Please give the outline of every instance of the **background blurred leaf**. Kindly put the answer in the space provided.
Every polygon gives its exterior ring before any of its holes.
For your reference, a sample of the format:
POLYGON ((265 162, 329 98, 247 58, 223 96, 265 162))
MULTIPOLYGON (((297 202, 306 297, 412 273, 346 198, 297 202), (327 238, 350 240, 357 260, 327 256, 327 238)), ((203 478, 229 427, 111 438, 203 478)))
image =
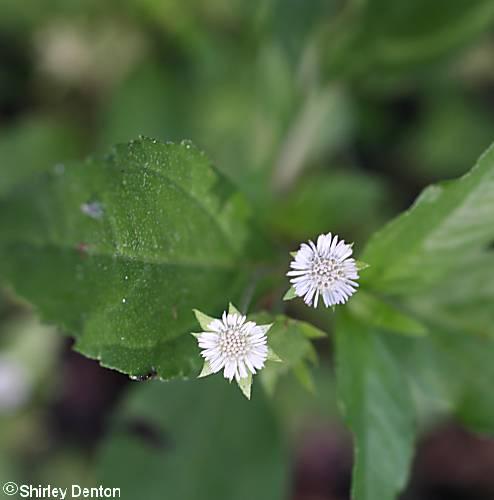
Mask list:
POLYGON ((280 150, 274 164, 273 179, 274 186, 279 190, 286 190, 292 187, 304 169, 327 154, 343 146, 348 139, 352 127, 351 118, 352 114, 348 97, 340 86, 332 85, 320 88, 313 83, 309 88, 296 113, 292 118, 292 122, 280 144, 280 150))
POLYGON ((88 356, 99 359, 102 364, 136 376, 158 373, 163 378, 193 374, 200 362, 194 340, 188 333, 195 324, 192 312, 194 306, 213 314, 230 300, 235 300, 247 273, 245 250, 249 234, 245 222, 249 212, 244 199, 211 165, 204 155, 189 144, 163 144, 144 139, 119 147, 103 161, 92 160, 84 164, 66 167, 64 172, 50 172, 14 189, 1 204, 0 217, 1 275, 23 296, 35 304, 44 319, 58 324, 77 335, 76 349, 88 356), (15 221, 9 216, 16 212, 15 221))
POLYGON ((141 134, 163 140, 178 140, 186 136, 187 129, 184 123, 188 114, 183 111, 187 104, 184 93, 160 66, 152 62, 147 64, 138 66, 134 72, 118 86, 107 101, 103 105, 101 110, 100 149, 105 151, 114 144, 129 141, 141 134))
POLYGON ((3 167, 0 183, 0 197, 8 192, 14 185, 27 179, 31 174, 53 168, 57 165, 63 165, 64 161, 76 158, 80 153, 79 139, 74 131, 68 126, 53 119, 43 118, 30 118, 20 122, 14 127, 0 132, 0 163, 3 167))
POLYGON ((98 479, 105 485, 119 485, 124 499, 146 498, 157 499, 165 495, 167 499, 242 500, 281 500, 286 498, 287 470, 286 456, 275 420, 259 390, 251 402, 247 401, 238 390, 220 377, 210 377, 193 382, 151 383, 135 388, 114 422, 114 431, 108 436, 100 454, 98 479))
POLYGON ((416 64, 430 61, 470 41, 488 28, 494 20, 494 5, 488 0, 439 0, 432 3, 425 0, 358 0, 347 3, 340 14, 339 22, 331 26, 332 30, 325 31, 322 40, 329 71, 359 74, 365 71, 381 71, 387 69, 400 69, 408 71, 416 64))
POLYGON ((313 172, 298 181, 292 191, 276 199, 272 207, 267 213, 271 226, 277 233, 294 240, 306 240, 329 230, 341 234, 362 238, 369 234, 391 214, 389 193, 384 182, 379 178, 355 169, 348 168, 343 170, 313 172))
POLYGON ((403 156, 408 158, 410 162, 416 170, 416 174, 427 181, 435 181, 460 175, 465 172, 466 166, 474 163, 479 153, 488 147, 494 136, 494 121, 480 99, 466 93, 461 93, 456 89, 441 88, 430 88, 422 100, 419 116, 406 135, 404 143, 400 145, 403 156))
POLYGON ((482 155, 477 164, 469 173, 459 179, 428 187, 420 196, 410 209, 373 235, 362 256, 362 260, 372 265, 362 276, 362 280, 375 289, 391 294, 395 293, 410 294, 438 282, 443 277, 454 270, 458 271, 484 247, 494 239, 494 150, 492 146, 482 155))

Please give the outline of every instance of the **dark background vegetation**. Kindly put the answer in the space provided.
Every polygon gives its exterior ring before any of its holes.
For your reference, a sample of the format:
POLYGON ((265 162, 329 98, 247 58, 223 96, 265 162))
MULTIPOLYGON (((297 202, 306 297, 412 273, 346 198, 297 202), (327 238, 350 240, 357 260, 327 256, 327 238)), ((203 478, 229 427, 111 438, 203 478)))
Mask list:
MULTIPOLYGON (((130 140, 142 134, 164 140, 192 139, 257 204, 259 216, 281 244, 294 248, 298 241, 332 229, 361 248, 372 231, 409 205, 424 186, 440 179, 454 178, 468 170, 494 137, 494 11, 491 1, 427 1, 423 0, 313 1, 167 0, 77 1, 1 0, 0 5, 0 187, 3 171, 20 170, 17 178, 45 168, 63 169, 66 162, 94 153, 103 155, 114 143, 130 140)), ((116 408, 137 383, 71 351, 71 342, 52 327, 39 324, 30 308, 4 289, 0 301, 0 479, 46 484, 92 484, 94 459, 116 408)), ((291 377, 283 381, 275 398, 286 434, 291 471, 289 498, 299 500, 348 499, 352 460, 350 439, 337 416, 329 342, 319 342, 321 364, 315 371, 315 395, 294 388, 291 377)), ((452 422, 438 421, 423 431, 405 500, 477 500, 494 498, 494 441, 468 433, 452 422)), ((158 447, 167 447, 170 437, 159 434, 147 420, 128 421, 123 431, 158 447)), ((298 305, 290 305, 292 315, 302 315, 298 305)))

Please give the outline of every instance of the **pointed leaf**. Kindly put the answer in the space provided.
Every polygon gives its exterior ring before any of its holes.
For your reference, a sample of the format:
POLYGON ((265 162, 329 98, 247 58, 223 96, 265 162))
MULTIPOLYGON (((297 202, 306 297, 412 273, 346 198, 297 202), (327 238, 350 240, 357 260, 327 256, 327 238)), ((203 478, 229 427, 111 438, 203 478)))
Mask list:
POLYGON ((270 329, 272 328, 273 324, 274 323, 271 323, 267 324, 257 324, 257 327, 262 331, 264 335, 269 335, 270 329))
POLYGON ((209 326, 213 320, 215 319, 207 315, 196 309, 193 310, 193 311, 196 318, 199 324, 204 331, 209 331, 209 326))
POLYGON ((362 283, 369 284, 372 288, 386 293, 405 294, 417 292, 436 284, 445 276, 459 271, 484 247, 490 244, 494 239, 494 146, 491 146, 481 157, 474 168, 461 178, 429 187, 420 196, 411 208, 386 226, 372 237, 362 257, 371 267, 362 277, 362 283))
POLYGON ((367 263, 359 260, 356 260, 356 267, 358 271, 361 271, 366 269, 370 267, 371 266, 367 263))
POLYGON ((288 301, 293 299, 297 297, 294 287, 290 287, 284 295, 283 298, 284 301, 288 301))
POLYGON ((238 385, 240 388, 245 397, 250 400, 251 394, 252 379, 252 375, 250 372, 247 377, 243 378, 242 378, 238 381, 238 385))
POLYGON ((275 353, 271 347, 268 347, 268 350, 267 361, 278 362, 282 362, 282 359, 275 353))
POLYGON ((198 378, 202 378, 210 375, 213 374, 209 361, 206 360, 204 363, 203 367, 200 374, 199 373, 198 378))
POLYGON ((228 310, 229 314, 236 314, 242 316, 243 316, 237 308, 231 303, 229 303, 229 308, 228 310))

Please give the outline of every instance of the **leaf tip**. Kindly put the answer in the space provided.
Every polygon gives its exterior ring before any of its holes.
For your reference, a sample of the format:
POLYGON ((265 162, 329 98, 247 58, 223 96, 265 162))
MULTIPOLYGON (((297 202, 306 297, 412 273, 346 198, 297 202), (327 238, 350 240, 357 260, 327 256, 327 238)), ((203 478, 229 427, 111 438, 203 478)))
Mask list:
POLYGON ((199 309, 193 309, 193 312, 199 324, 203 330, 207 331, 208 328, 211 323, 214 319, 198 310, 199 309))
POLYGON ((245 397, 249 400, 251 399, 252 374, 250 374, 245 378, 241 378, 237 383, 242 392, 245 397))
POLYGON ((242 314, 230 301, 228 309, 229 314, 236 314, 242 316, 242 314))
POLYGON ((290 287, 284 295, 283 297, 283 301, 288 301, 293 299, 297 297, 294 287, 292 287, 294 286, 290 287))

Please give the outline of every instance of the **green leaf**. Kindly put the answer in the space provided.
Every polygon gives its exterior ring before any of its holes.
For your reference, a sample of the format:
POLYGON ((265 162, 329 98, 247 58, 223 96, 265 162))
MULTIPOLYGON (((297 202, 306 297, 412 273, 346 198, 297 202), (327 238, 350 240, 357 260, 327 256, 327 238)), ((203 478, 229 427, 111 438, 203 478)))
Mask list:
POLYGON ((199 324, 204 331, 209 331, 209 326, 213 320, 215 319, 207 315, 196 309, 193 310, 193 311, 196 318, 199 324))
POLYGON ((251 396, 252 378, 252 374, 249 372, 248 376, 246 378, 242 378, 238 381, 238 385, 245 397, 249 400, 250 400, 251 396))
POLYGON ((417 64, 429 62, 459 47, 488 29, 494 18, 494 5, 488 0, 481 0, 474 2, 467 0, 437 0, 432 3, 426 0, 364 0, 354 4, 341 19, 341 23, 336 27, 337 31, 328 30, 322 38, 330 72, 344 71, 358 74, 363 71, 372 71, 379 76, 383 70, 389 69, 410 71, 417 64))
POLYGON ((405 484, 412 458, 415 433, 414 422, 414 409, 406 376, 392 349, 390 342, 395 336, 384 334, 351 315, 348 311, 343 311, 339 314, 336 326, 336 354, 338 390, 343 416, 354 435, 355 443, 355 463, 353 476, 352 495, 353 500, 394 500, 405 484))
POLYGON ((494 338, 469 336, 450 330, 443 330, 439 327, 431 325, 432 334, 424 338, 414 339, 394 336, 393 339, 397 361, 406 373, 414 387, 417 412, 426 425, 432 420, 437 422, 438 416, 453 416, 474 431, 494 435, 494 394, 492 390, 492 379, 494 375, 494 366, 492 359, 494 352, 494 338))
POLYGON ((204 361, 203 367, 200 374, 199 373, 198 378, 202 378, 210 375, 213 374, 209 361, 205 360, 207 361, 204 361))
POLYGON ((249 274, 246 253, 248 208, 243 198, 210 163, 204 155, 189 143, 163 144, 147 138, 116 147, 104 160, 93 159, 83 164, 66 165, 64 172, 48 172, 12 190, 0 203, 0 273, 17 292, 35 305, 44 320, 61 326, 76 336, 76 349, 87 356, 100 360, 101 364, 135 376, 154 374, 165 379, 196 374, 201 361, 195 340, 187 333, 194 329, 193 307, 213 313, 220 312, 222 305, 239 296, 249 274))
POLYGON ((455 331, 459 333, 494 338, 494 289, 494 253, 488 252, 477 256, 462 269, 447 277, 430 290, 407 297, 406 306, 418 317, 444 330, 455 331))
POLYGON ((229 307, 228 312, 230 314, 236 314, 242 316, 243 316, 237 308, 231 303, 229 303, 229 307))
POLYGON ((314 394, 316 390, 313 378, 310 370, 307 364, 303 362, 301 362, 293 366, 293 372, 296 378, 301 385, 308 391, 314 394))
POLYGON ((413 336, 421 336, 426 334, 427 330, 424 325, 409 315, 402 312, 391 304, 387 303, 373 295, 361 290, 352 298, 348 305, 353 314, 358 317, 369 326, 377 327, 387 331, 413 336))
POLYGON ((297 321, 297 327, 304 336, 308 339, 318 339, 327 338, 327 334, 323 331, 309 323, 302 321, 297 321))
POLYGON ((297 297, 296 292, 294 286, 290 287, 284 295, 283 297, 283 301, 288 301, 293 299, 297 297))
POLYGON ((358 271, 361 271, 366 269, 371 266, 365 262, 358 260, 356 262, 356 267, 358 271))
POLYGON ((164 491, 167 500, 199 499, 204 500, 280 500, 287 498, 288 474, 287 457, 275 418, 260 390, 253 401, 247 401, 236 389, 221 379, 212 377, 191 382, 174 381, 166 384, 155 382, 137 386, 116 416, 112 430, 101 447, 97 468, 97 484, 120 486, 123 500, 163 498, 164 491), (225 414, 229 418, 218 418, 219 412, 225 414), (141 428, 148 432, 138 432, 141 428))
POLYGON ((282 360, 274 351, 271 347, 268 347, 268 351, 267 360, 269 361, 278 362, 282 362, 282 360))
POLYGON ((434 285, 446 275, 459 270, 494 239, 494 147, 491 146, 481 157, 475 167, 460 179, 431 186, 425 190, 411 208, 374 235, 361 258, 372 265, 362 278, 362 282, 385 293, 410 294, 434 285))
POLYGON ((448 397, 452 413, 467 426, 476 432, 487 433, 494 436, 494 395, 492 389, 492 380, 494 376, 494 366, 492 362, 494 354, 494 340, 490 338, 474 338, 466 336, 439 331, 431 340, 431 345, 424 345, 423 350, 430 348, 430 352, 425 355, 427 360, 433 359, 433 364, 426 373, 436 372, 438 377, 447 391, 440 396, 448 397))
MULTIPOLYGON (((275 352, 278 359, 273 361, 281 361, 283 362, 268 363, 260 373, 261 380, 268 393, 273 394, 280 377, 292 372, 300 379, 297 374, 305 369, 306 378, 311 378, 310 371, 307 365, 317 362, 317 356, 314 348, 310 340, 325 337, 325 333, 307 323, 289 318, 283 315, 272 316, 267 313, 258 313, 251 318, 258 323, 273 323, 267 334, 269 347, 275 352)), ((310 387, 311 383, 303 385, 310 387)))

